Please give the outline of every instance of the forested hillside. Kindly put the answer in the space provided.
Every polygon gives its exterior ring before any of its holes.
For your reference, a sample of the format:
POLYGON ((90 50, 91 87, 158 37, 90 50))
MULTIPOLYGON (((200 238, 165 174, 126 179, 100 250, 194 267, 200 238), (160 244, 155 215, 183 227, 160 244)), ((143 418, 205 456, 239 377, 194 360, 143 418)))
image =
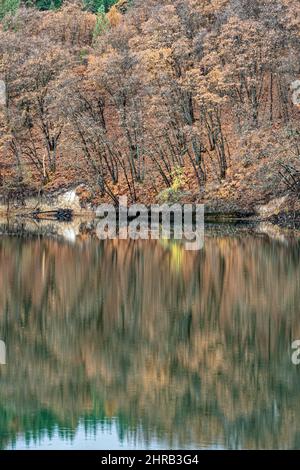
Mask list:
POLYGON ((2 0, 0 4, 0 79, 6 83, 6 99, 0 110, 0 194, 21 199, 26 192, 42 190, 47 191, 84 182, 87 189, 83 196, 90 201, 108 200, 116 202, 119 194, 127 194, 131 201, 205 201, 214 206, 250 209, 279 195, 290 194, 296 201, 300 193, 300 139, 298 93, 300 74, 300 6, 298 0, 134 0, 36 1, 2 0))

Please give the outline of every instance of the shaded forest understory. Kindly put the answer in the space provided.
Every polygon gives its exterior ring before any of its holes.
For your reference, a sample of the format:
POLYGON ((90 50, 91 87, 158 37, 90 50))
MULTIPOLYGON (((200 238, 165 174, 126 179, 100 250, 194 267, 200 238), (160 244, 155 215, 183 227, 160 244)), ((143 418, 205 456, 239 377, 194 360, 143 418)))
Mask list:
POLYGON ((119 195, 127 194, 131 201, 153 202, 184 201, 205 202, 213 207, 250 210, 279 196, 288 195, 288 206, 298 211, 300 188, 300 134, 299 117, 300 89, 300 6, 298 0, 131 0, 87 2, 67 1, 48 4, 44 2, 11 2, 0 0, 0 78, 5 84, 6 95, 0 108, 0 195, 6 200, 12 199, 22 201, 26 194, 42 191, 50 193, 56 189, 85 184, 81 199, 86 202, 116 201, 119 195))

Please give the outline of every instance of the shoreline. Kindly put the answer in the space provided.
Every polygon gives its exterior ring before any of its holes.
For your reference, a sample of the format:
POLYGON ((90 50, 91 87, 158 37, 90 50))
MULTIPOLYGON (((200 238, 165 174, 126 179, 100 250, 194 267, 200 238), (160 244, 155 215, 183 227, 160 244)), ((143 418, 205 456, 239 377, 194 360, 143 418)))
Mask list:
MULTIPOLYGON (((265 217, 258 214, 248 212, 242 213, 241 211, 231 212, 209 212, 205 212, 204 219, 205 224, 239 224, 243 225, 254 224, 259 224, 266 223, 282 229, 292 230, 293 231, 300 231, 300 212, 287 211, 265 217)), ((91 221, 97 218, 96 210, 86 209, 83 208, 79 211, 73 212, 70 220, 57 220, 53 218, 41 217, 35 217, 31 211, 31 209, 27 209, 14 209, 7 212, 0 210, 0 224, 2 220, 11 221, 32 221, 38 223, 45 222, 52 222, 56 224, 66 223, 71 223, 77 220, 91 221)), ((66 207, 58 207, 52 212, 63 210, 70 210, 66 207)))
MULTIPOLYGON (((288 194, 286 194, 261 205, 255 205, 250 201, 248 207, 243 208, 234 206, 234 201, 230 200, 226 201, 222 200, 204 201, 195 202, 192 204, 203 204, 205 212, 204 219, 206 223, 212 223, 221 224, 225 223, 258 224, 270 224, 278 228, 296 231, 300 230, 300 208, 299 201, 288 194)), ((52 221, 58 223, 63 223, 59 219, 55 220, 55 213, 62 211, 69 211, 71 215, 70 221, 79 220, 86 221, 90 221, 96 218, 96 212, 97 206, 84 202, 80 196, 80 191, 83 186, 82 184, 65 189, 61 188, 54 192, 45 193, 41 196, 31 195, 24 198, 23 203, 12 202, 7 206, 0 194, 0 220, 17 220, 21 221, 30 220, 34 221, 38 223, 43 220, 52 221), (50 211, 53 218, 47 216, 50 211)), ((165 203, 170 205, 175 204, 185 205, 184 201, 165 203)), ((147 205, 148 210, 150 215, 151 206, 147 205)))
MULTIPOLYGON (((75 215, 71 221, 39 220, 15 216, 7 217, 0 217, 0 238, 5 237, 12 237, 33 239, 37 237, 50 238, 73 244, 78 241, 81 242, 96 239, 96 234, 97 218, 89 213, 86 214, 75 215)), ((215 236, 228 237, 237 235, 247 237, 248 235, 266 237, 271 241, 276 241, 281 243, 296 242, 300 239, 300 229, 280 225, 269 221, 257 218, 240 218, 226 217, 205 217, 205 237, 215 236)), ((177 240, 170 239, 171 242, 176 242, 177 240)), ((155 241, 151 239, 147 241, 155 241)))

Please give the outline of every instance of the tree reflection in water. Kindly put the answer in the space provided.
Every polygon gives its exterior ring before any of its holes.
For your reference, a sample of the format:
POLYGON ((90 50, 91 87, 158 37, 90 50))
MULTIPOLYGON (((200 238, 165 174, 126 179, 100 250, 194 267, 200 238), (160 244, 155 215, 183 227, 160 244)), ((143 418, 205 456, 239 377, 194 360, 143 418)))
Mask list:
POLYGON ((230 235, 209 236, 201 252, 187 252, 176 242, 133 242, 119 241, 101 242, 88 238, 79 239, 75 245, 47 239, 22 240, 14 238, 0 238, 0 336, 7 344, 7 366, 0 366, 0 446, 10 445, 21 433, 32 443, 43 435, 51 436, 58 427, 62 439, 72 438, 80 420, 90 429, 102 422, 107 426, 116 419, 120 437, 136 439, 140 447, 151 439, 184 446, 211 446, 219 444, 232 448, 279 448, 300 447, 299 369, 290 360, 292 339, 300 338, 300 246, 298 242, 282 243, 255 235, 230 235))

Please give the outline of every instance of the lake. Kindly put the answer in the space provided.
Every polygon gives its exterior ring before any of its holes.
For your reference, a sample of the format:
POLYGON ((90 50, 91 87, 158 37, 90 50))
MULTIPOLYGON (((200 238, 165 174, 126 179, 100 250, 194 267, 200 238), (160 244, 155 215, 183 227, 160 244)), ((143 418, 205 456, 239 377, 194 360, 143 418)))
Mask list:
POLYGON ((300 366, 293 365, 291 343, 300 337, 300 242, 295 238, 273 238, 252 228, 214 225, 207 227, 204 250, 189 253, 178 241, 100 241, 84 233, 71 242, 61 238, 36 236, 22 237, 1 235, 0 243, 0 338, 6 345, 6 365, 0 365, 0 448, 6 449, 215 449, 300 448, 300 366))

